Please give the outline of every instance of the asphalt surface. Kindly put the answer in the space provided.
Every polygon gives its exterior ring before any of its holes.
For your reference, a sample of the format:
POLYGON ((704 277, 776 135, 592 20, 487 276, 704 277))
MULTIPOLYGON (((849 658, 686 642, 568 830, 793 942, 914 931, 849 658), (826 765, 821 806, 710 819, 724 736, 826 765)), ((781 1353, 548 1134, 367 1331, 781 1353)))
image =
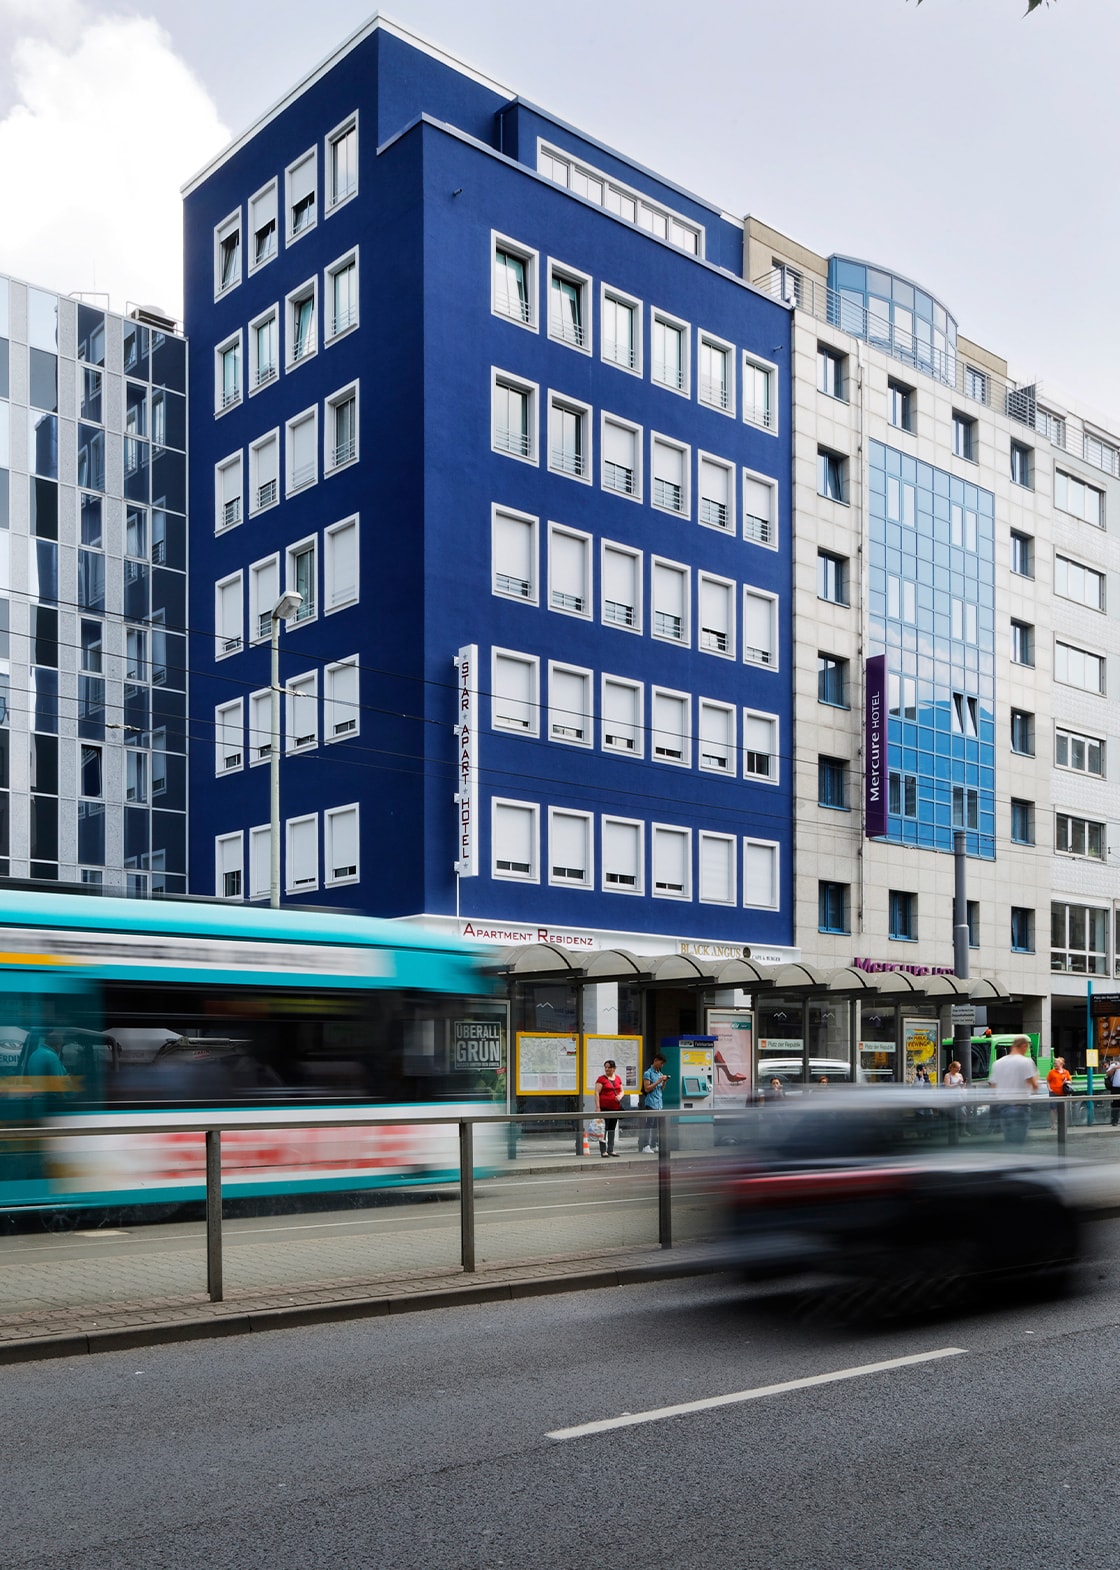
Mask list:
POLYGON ((390 1566, 421 1570, 570 1570, 590 1564, 750 1570, 1036 1570, 1116 1564, 1113 1464, 1120 1441, 1120 1362, 1114 1354, 1120 1309, 1120 1228, 1109 1222, 1094 1229, 1103 1250, 1083 1296, 1057 1304, 1021 1303, 955 1319, 877 1330, 831 1322, 826 1302, 811 1293, 759 1293, 718 1278, 631 1287, 0 1369, 4 1478, 0 1565, 77 1570, 275 1570, 390 1566), (756 1398, 570 1438, 549 1437, 564 1428, 794 1382, 756 1398), (853 1375, 838 1383, 796 1384, 838 1371, 853 1375))

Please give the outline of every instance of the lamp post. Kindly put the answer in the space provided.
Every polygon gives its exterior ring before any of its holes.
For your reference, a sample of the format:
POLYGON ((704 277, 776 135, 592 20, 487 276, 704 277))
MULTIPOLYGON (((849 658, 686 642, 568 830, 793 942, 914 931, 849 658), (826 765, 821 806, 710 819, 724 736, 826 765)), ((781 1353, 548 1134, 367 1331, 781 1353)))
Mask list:
POLYGON ((299 592, 290 590, 282 595, 270 613, 271 633, 271 713, 270 776, 270 907, 278 910, 280 903, 280 769, 281 723, 279 671, 279 642, 280 624, 295 615, 303 604, 303 597, 299 592))

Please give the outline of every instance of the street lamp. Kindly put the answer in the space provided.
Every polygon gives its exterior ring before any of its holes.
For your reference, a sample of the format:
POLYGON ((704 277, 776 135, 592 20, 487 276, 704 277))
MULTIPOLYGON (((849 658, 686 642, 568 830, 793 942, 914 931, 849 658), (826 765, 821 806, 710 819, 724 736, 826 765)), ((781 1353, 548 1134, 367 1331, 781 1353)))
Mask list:
POLYGON ((271 734, 270 757, 270 907, 278 910, 280 903, 280 767, 281 721, 279 672, 279 641, 280 623, 296 615, 303 604, 303 597, 298 591, 290 590, 282 595, 270 613, 271 633, 271 734))

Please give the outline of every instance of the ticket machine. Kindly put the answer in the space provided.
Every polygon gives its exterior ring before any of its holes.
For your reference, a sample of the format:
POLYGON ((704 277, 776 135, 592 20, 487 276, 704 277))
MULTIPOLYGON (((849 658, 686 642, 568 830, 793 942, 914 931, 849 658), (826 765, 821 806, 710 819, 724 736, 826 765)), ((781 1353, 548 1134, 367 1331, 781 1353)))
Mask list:
POLYGON ((714 1054, 718 1039, 714 1036, 690 1035, 661 1038, 660 1049, 666 1058, 665 1071, 669 1077, 664 1090, 664 1106, 682 1111, 711 1113, 714 1107, 714 1054))

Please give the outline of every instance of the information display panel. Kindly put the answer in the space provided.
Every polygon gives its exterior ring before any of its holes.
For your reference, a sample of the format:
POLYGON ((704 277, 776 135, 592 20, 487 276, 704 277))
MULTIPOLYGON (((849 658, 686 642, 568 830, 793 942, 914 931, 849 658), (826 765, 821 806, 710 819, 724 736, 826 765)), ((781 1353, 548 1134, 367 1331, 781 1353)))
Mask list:
POLYGON ((578 1043, 575 1034, 517 1032, 516 1039, 517 1094, 521 1096, 571 1094, 578 1094, 578 1043))

